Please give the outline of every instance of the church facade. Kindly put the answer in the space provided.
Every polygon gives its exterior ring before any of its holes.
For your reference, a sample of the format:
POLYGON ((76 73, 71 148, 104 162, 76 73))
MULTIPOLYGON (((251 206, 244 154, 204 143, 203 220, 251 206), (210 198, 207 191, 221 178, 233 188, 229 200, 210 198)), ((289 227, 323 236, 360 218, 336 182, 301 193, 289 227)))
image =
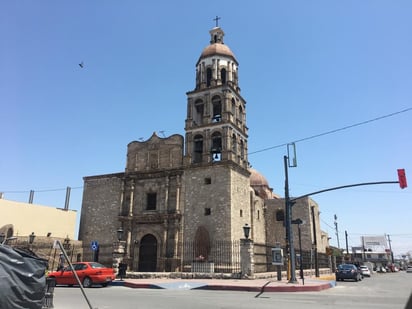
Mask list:
MULTIPOLYGON (((228 46, 224 44, 224 32, 219 26, 210 30, 210 43, 203 50, 196 64, 196 85, 194 90, 187 92, 187 113, 185 123, 185 136, 176 134, 163 138, 154 133, 147 141, 132 141, 127 148, 127 161, 125 171, 120 173, 84 177, 84 189, 80 223, 79 238, 85 244, 96 242, 100 244, 99 253, 101 262, 109 262, 112 257, 112 244, 117 241, 116 231, 121 228, 125 245, 124 260, 132 271, 147 272, 164 271, 169 272, 190 270, 190 261, 213 261, 218 269, 218 260, 234 266, 238 256, 234 247, 244 235, 242 227, 246 224, 251 227, 250 237, 255 244, 261 244, 262 251, 259 257, 257 271, 267 271, 268 262, 266 256, 267 247, 273 246, 275 242, 285 243, 283 222, 274 220, 276 206, 282 208, 282 200, 273 193, 264 177, 249 167, 248 155, 248 129, 246 123, 246 100, 241 96, 238 77, 238 61, 228 46)), ((313 237, 308 226, 308 238, 313 237)))

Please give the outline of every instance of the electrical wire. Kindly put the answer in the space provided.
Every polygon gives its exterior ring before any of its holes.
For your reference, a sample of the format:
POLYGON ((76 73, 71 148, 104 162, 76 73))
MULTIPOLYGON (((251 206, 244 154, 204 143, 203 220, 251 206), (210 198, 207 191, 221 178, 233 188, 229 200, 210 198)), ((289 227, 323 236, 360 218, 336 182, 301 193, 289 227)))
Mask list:
POLYGON ((296 140, 292 142, 280 144, 259 150, 248 153, 248 155, 250 155, 282 147, 287 146, 288 144, 301 142, 321 137, 327 135, 335 133, 352 128, 363 125, 380 120, 387 118, 392 117, 399 114, 407 112, 412 110, 412 107, 399 111, 395 112, 381 116, 368 120, 357 123, 339 128, 314 135, 296 140))
MULTIPOLYGON (((305 141, 317 138, 335 133, 352 128, 363 125, 380 120, 398 115, 412 110, 412 107, 381 116, 371 119, 350 125, 339 128, 310 136, 293 141, 294 142, 285 143, 269 147, 259 150, 247 153, 250 155, 270 150, 286 146, 291 143, 296 143, 305 141)), ((34 190, 36 192, 43 192, 62 191, 67 189, 65 188, 56 189, 34 190)), ((31 191, 23 190, 19 190, 17 191, 0 191, 0 192, 5 193, 26 193, 31 191)), ((79 189, 84 187, 80 186, 78 187, 73 187, 70 189, 79 189)))

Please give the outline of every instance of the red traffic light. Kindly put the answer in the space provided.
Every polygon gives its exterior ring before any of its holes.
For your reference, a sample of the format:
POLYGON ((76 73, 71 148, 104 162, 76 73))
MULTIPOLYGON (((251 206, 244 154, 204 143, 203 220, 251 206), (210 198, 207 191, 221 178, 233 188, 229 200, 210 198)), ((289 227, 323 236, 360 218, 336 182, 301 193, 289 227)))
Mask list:
POLYGON ((404 169, 398 169, 397 171, 398 175, 398 179, 399 183, 401 189, 403 189, 407 187, 407 183, 405 171, 404 169))

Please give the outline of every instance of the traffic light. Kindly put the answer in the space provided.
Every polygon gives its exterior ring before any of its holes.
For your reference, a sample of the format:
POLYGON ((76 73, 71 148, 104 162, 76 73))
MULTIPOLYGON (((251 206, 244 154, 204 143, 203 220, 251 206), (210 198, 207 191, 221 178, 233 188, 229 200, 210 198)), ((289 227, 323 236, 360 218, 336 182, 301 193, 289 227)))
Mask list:
POLYGON ((407 187, 407 183, 405 171, 404 169, 398 169, 397 171, 398 175, 398 179, 399 183, 401 189, 403 189, 407 187))

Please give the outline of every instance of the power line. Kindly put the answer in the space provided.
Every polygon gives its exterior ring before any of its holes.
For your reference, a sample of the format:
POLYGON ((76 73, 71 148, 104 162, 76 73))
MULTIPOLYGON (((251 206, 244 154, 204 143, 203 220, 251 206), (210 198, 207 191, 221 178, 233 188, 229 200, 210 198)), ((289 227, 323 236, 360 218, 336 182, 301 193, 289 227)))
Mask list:
MULTIPOLYGON (((345 130, 373 122, 387 118, 392 117, 399 114, 407 112, 412 110, 412 107, 381 116, 368 120, 350 125, 321 133, 307 137, 296 140, 292 142, 286 143, 281 144, 269 147, 249 153, 249 155, 258 153, 278 148, 286 146, 291 143, 296 143, 308 140, 313 139, 345 130)), ((33 190, 36 192, 43 192, 62 191, 67 189, 65 188, 59 188, 57 189, 33 190)), ((17 191, 0 191, 4 193, 27 193, 31 190, 19 190, 17 191)), ((78 187, 73 187, 70 189, 79 189, 84 187, 80 186, 78 187)))
POLYGON ((392 117, 399 114, 407 112, 411 110, 412 110, 412 107, 399 111, 395 112, 378 117, 368 120, 350 125, 336 129, 328 131, 307 137, 296 140, 292 142, 286 143, 281 144, 266 148, 252 152, 249 153, 249 155, 258 153, 286 146, 291 143, 296 143, 308 140, 313 139, 345 130, 355 127, 363 125, 380 120, 387 118, 392 117))

